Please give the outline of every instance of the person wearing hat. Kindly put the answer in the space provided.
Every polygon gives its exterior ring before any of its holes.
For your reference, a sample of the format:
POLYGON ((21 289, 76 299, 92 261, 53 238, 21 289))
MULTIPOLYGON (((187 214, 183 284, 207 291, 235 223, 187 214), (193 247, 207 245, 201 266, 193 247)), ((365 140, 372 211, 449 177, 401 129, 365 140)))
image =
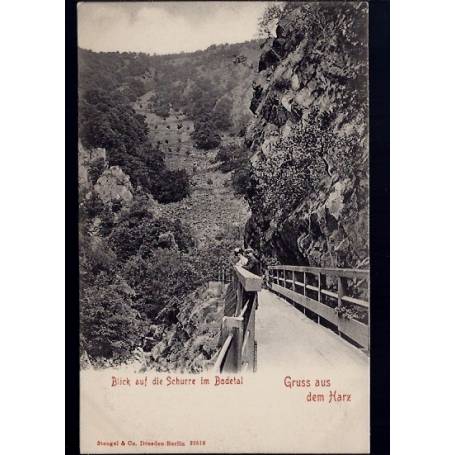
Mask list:
POLYGON ((236 248, 234 249, 234 253, 236 260, 235 265, 238 266, 244 267, 246 266, 248 262, 248 258, 244 255, 244 250, 241 248, 236 248))
MULTIPOLYGON (((237 296, 236 289, 234 288, 233 281, 228 285, 225 296, 225 301, 224 316, 234 316, 236 308, 237 296)), ((233 250, 233 255, 230 260, 231 264, 235 266, 243 267, 247 265, 248 259, 244 254, 243 248, 238 248, 238 247, 233 250)))
POLYGON ((248 247, 245 251, 245 256, 247 260, 247 264, 244 265, 244 268, 257 275, 261 274, 260 266, 260 262, 254 250, 250 247, 248 247))

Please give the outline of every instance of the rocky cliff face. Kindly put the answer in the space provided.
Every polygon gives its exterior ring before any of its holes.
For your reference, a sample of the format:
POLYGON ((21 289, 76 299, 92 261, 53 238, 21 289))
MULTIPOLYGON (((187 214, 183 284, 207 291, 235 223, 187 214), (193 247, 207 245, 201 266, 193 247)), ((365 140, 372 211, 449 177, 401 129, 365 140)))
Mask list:
POLYGON ((213 358, 218 348, 219 336, 224 307, 224 286, 208 286, 202 286, 186 297, 185 302, 178 307, 171 303, 164 308, 159 316, 157 324, 150 327, 151 336, 147 340, 145 348, 144 369, 152 368, 157 371, 174 371, 199 373, 213 366, 213 358), (168 321, 165 323, 159 323, 159 319, 168 321))
POLYGON ((79 142, 78 147, 78 177, 79 189, 86 191, 90 190, 93 184, 93 180, 89 173, 89 169, 93 164, 99 161, 104 169, 107 165, 106 150, 101 148, 88 149, 83 146, 81 142, 79 142))
POLYGON ((246 227, 246 240, 269 257, 274 257, 282 263, 296 263, 316 266, 353 267, 367 266, 369 259, 368 230, 368 120, 367 5, 363 3, 317 2, 299 3, 287 3, 276 29, 276 36, 265 41, 259 63, 259 76, 255 82, 251 109, 256 115, 256 120, 248 128, 245 140, 251 154, 252 172, 252 187, 247 197, 253 214, 246 227))

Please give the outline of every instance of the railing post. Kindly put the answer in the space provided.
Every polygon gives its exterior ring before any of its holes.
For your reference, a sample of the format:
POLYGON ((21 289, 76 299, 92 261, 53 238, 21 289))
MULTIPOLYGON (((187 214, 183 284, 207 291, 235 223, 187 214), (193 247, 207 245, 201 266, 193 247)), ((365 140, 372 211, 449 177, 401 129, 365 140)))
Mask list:
POLYGON ((292 289, 295 293, 295 272, 293 269, 292 274, 292 289))
POLYGON ((224 340, 232 333, 233 337, 232 342, 232 347, 227 354, 224 366, 223 371, 230 372, 236 372, 240 371, 241 366, 243 331, 243 322, 241 318, 233 317, 225 317, 223 320, 224 340))
MULTIPOLYGON (((338 300, 337 305, 338 309, 341 309, 342 305, 343 305, 342 298, 345 294, 345 287, 342 279, 339 275, 338 279, 337 292, 337 296, 338 300)), ((340 332, 339 324, 338 326, 338 334, 341 335, 341 330, 340 332)), ((338 314, 340 318, 340 313, 338 313, 338 314)))
POLYGON ((237 284, 236 293, 237 299, 236 303, 236 307, 235 316, 238 316, 240 313, 242 309, 243 297, 243 289, 241 284, 240 281, 237 280, 236 286, 237 284))
MULTIPOLYGON (((318 279, 318 302, 321 302, 321 274, 319 271, 317 275, 318 279)), ((320 317, 318 313, 317 318, 318 324, 320 324, 320 317)))
POLYGON ((306 273, 304 270, 303 275, 303 291, 304 289, 303 295, 306 296, 306 273))
POLYGON ((247 371, 256 371, 256 361, 257 363, 255 348, 255 311, 256 311, 258 295, 255 292, 254 298, 250 299, 250 297, 248 298, 249 306, 249 311, 247 311, 244 317, 243 341, 242 344, 242 357, 241 361, 242 365, 242 371, 246 366, 243 364, 247 364, 247 371))
POLYGON ((371 310, 371 306, 370 287, 370 276, 368 276, 367 279, 367 287, 368 307, 368 352, 370 352, 370 337, 371 335, 370 324, 371 318, 370 320, 371 310))
POLYGON ((286 271, 287 270, 283 269, 283 286, 284 288, 288 287, 285 285, 287 285, 286 280, 286 271))
POLYGON ((318 279, 318 302, 321 302, 321 274, 319 271, 317 275, 318 279))
POLYGON ((338 290, 337 294, 338 298, 338 308, 341 308, 342 306, 342 298, 345 294, 345 289, 343 281, 341 277, 338 277, 338 290))
POLYGON ((241 326, 237 328, 233 328, 234 338, 233 340, 234 344, 233 348, 234 350, 234 370, 235 372, 239 372, 241 370, 242 366, 242 353, 243 331, 243 327, 241 324, 241 326))

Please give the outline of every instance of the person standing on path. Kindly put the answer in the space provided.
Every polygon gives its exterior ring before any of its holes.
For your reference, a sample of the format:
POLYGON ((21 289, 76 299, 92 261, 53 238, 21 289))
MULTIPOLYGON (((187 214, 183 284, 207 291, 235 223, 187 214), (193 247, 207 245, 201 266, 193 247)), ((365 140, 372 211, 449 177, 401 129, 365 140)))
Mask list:
MULTIPOLYGON (((237 298, 237 293, 232 280, 228 286, 225 296, 224 316, 234 316, 235 314, 237 298)), ((235 248, 233 252, 235 254, 230 258, 230 262, 232 266, 239 266, 244 267, 248 263, 248 259, 244 256, 242 248, 235 248)))
POLYGON ((243 267, 247 270, 256 275, 261 275, 261 271, 260 262, 258 256, 255 252, 251 247, 248 247, 245 251, 245 256, 247 259, 247 264, 243 267))

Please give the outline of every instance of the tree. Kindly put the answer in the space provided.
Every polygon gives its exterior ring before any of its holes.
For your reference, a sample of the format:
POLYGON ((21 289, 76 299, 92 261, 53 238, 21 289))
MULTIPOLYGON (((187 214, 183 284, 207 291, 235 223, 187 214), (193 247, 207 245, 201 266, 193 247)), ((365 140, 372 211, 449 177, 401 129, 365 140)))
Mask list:
POLYGON ((125 279, 129 285, 136 290, 135 306, 145 318, 154 319, 159 311, 173 299, 182 298, 202 283, 200 272, 194 265, 193 257, 174 249, 154 249, 146 260, 138 256, 131 257, 124 266, 123 272, 125 279))
POLYGON ((251 171, 247 168, 240 168, 235 171, 232 176, 232 185, 234 189, 238 194, 247 195, 250 189, 251 171))
POLYGON ((99 158, 94 161, 90 163, 88 169, 88 173, 90 180, 92 184, 96 184, 96 183, 98 179, 102 174, 106 168, 106 163, 104 159, 103 158, 99 158))
POLYGON ((232 127, 231 113, 232 107, 232 100, 226 96, 223 96, 216 104, 212 114, 212 119, 213 123, 217 129, 222 130, 227 130, 232 127))
POLYGON ((170 203, 179 201, 188 196, 190 191, 190 180, 187 171, 183 169, 184 170, 167 171, 163 174, 159 182, 158 188, 153 192, 157 200, 162 203, 170 203))
POLYGON ((195 128, 191 135, 196 147, 200 149, 204 149, 206 150, 218 147, 221 142, 221 138, 217 131, 215 127, 211 122, 207 121, 200 121, 195 124, 195 128))
POLYGON ((142 337, 145 333, 146 327, 145 322, 141 318, 139 312, 133 308, 131 297, 125 288, 119 285, 110 285, 106 286, 93 286, 85 290, 81 299, 80 310, 80 324, 81 344, 91 359, 98 360, 110 359, 117 363, 129 360, 134 349, 141 346, 142 337))
POLYGON ((80 209, 79 207, 80 217, 81 221, 88 219, 90 220, 96 217, 96 216, 100 216, 104 208, 104 204, 95 191, 92 191, 80 201, 80 209))
POLYGON ((275 36, 275 29, 278 21, 282 15, 284 7, 284 2, 275 2, 267 7, 258 22, 258 38, 269 38, 275 36))

